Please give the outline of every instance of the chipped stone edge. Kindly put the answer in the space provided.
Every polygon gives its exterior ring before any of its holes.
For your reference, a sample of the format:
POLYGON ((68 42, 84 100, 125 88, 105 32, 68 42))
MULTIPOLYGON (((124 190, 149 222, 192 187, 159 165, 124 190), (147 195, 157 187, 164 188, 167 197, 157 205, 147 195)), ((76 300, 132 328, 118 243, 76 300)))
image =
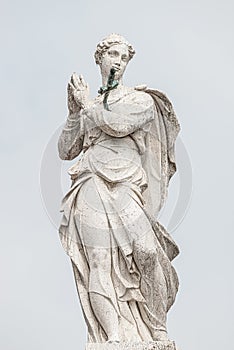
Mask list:
POLYGON ((87 343, 86 346, 85 350, 179 350, 176 346, 174 341, 149 341, 147 342, 131 342, 109 343, 87 343))

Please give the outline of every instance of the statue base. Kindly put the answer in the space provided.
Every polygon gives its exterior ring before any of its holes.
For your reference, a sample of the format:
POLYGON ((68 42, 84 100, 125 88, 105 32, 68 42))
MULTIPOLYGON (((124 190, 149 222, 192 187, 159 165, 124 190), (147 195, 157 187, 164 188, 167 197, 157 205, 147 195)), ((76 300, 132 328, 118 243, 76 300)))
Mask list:
POLYGON ((147 342, 130 342, 110 343, 87 343, 86 346, 86 350, 178 350, 176 346, 174 341, 149 341, 147 342))

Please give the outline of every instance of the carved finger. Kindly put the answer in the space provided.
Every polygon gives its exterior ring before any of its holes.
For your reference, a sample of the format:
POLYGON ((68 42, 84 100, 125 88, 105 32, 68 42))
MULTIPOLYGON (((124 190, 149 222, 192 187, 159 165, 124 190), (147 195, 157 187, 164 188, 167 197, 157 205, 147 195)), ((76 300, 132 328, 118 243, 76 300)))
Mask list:
POLYGON ((86 88, 87 88, 87 85, 82 75, 79 76, 82 86, 86 88))
POLYGON ((74 89, 77 89, 77 83, 76 78, 74 72, 71 77, 70 83, 73 85, 74 89))
POLYGON ((73 93, 76 89, 72 82, 69 82, 68 84, 68 88, 69 86, 73 93))
POLYGON ((69 83, 68 82, 67 89, 67 90, 69 94, 72 93, 73 89, 71 87, 69 83))
POLYGON ((80 88, 83 92, 85 90, 86 86, 85 87, 85 82, 82 76, 83 75, 79 75, 79 80, 80 88))
POLYGON ((78 75, 75 73, 73 73, 72 78, 73 85, 74 85, 76 89, 80 89, 80 81, 78 75))

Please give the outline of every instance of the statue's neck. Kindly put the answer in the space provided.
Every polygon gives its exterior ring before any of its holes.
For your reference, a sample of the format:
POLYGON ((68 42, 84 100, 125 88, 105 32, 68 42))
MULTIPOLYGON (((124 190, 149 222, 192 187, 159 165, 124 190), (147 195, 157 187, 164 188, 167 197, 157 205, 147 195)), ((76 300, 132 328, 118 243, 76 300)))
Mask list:
MULTIPOLYGON (((105 86, 106 86, 108 81, 108 77, 102 77, 102 85, 105 86)), ((122 77, 119 81, 118 79, 118 87, 117 88, 121 87, 122 85, 123 87, 123 82, 122 77)))

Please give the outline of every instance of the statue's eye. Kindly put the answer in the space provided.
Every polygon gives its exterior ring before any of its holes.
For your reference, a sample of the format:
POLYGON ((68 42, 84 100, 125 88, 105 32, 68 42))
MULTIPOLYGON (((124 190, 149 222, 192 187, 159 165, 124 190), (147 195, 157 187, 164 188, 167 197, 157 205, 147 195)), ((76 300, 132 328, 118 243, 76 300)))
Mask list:
POLYGON ((118 51, 110 50, 112 51, 108 51, 109 56, 113 57, 117 57, 119 55, 118 51))

